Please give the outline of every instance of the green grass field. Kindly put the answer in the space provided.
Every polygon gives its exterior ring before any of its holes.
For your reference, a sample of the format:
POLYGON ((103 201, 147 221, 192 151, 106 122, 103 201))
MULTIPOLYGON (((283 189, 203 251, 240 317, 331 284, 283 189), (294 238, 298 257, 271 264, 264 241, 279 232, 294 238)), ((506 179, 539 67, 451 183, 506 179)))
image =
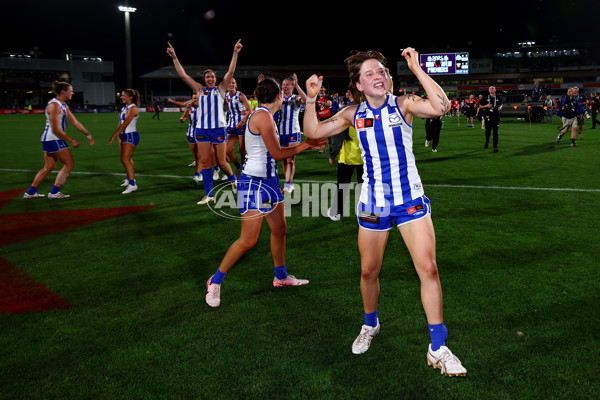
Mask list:
MULTIPOLYGON (((273 270, 266 222, 258 243, 228 275, 223 285, 221 307, 213 310, 204 303, 205 281, 212 275, 229 245, 239 236, 239 223, 196 205, 204 190, 192 183, 191 153, 185 141, 185 126, 178 122, 179 115, 163 113, 159 122, 144 114, 138 123, 142 141, 134 154, 139 191, 124 197, 119 186, 124 176, 117 145, 105 146, 117 123, 117 115, 87 114, 76 116, 96 138, 96 145, 71 149, 77 165, 62 191, 73 197, 62 200, 23 200, 20 195, 0 210, 0 221, 19 213, 23 231, 36 231, 40 214, 50 212, 152 205, 152 208, 0 247, 0 257, 70 303, 72 308, 37 312, 0 315, 0 399, 459 399, 596 399, 600 390, 596 368, 600 368, 599 274, 600 129, 591 130, 589 121, 576 148, 555 142, 558 127, 513 120, 501 121, 499 154, 483 149, 483 129, 467 129, 465 119, 445 118, 438 154, 424 147, 424 120, 415 120, 414 151, 427 196, 431 198, 450 347, 468 369, 467 377, 447 378, 427 365, 425 356, 429 340, 419 296, 419 281, 398 231, 391 232, 381 275, 380 317, 382 329, 367 353, 356 357, 349 349, 363 322, 356 220, 350 216, 337 223, 318 215, 303 216, 301 203, 289 208, 287 263, 289 272, 312 281, 306 287, 274 289, 272 285, 273 270)), ((44 115, 0 115, 0 192, 27 188, 43 162, 40 141, 44 115)), ((324 155, 312 149, 298 156, 296 179, 301 188, 314 182, 334 182, 336 174, 324 155)), ((55 174, 40 186, 43 194, 50 190, 55 174)), ((70 126, 69 133, 80 140, 84 137, 70 126)))

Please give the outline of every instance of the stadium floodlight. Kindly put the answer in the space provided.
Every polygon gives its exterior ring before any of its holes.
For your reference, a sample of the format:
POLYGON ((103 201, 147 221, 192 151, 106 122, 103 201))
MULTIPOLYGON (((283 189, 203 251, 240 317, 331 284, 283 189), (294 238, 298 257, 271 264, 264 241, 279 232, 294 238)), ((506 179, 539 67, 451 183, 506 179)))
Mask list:
POLYGON ((119 10, 123 12, 125 17, 126 49, 126 84, 127 88, 132 88, 132 59, 131 44, 130 21, 130 12, 135 12, 137 8, 126 6, 118 6, 119 10))

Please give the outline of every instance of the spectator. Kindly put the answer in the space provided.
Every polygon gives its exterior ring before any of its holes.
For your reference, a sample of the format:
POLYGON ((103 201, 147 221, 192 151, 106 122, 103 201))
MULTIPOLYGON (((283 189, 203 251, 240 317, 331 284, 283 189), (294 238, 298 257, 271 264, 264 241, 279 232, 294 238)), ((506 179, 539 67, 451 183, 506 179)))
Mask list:
POLYGON ((479 109, 484 111, 483 117, 485 125, 485 136, 486 140, 483 148, 488 149, 490 137, 493 131, 493 151, 494 153, 498 152, 498 140, 499 118, 499 112, 502 108, 502 101, 496 94, 496 88, 493 86, 489 86, 489 95, 481 100, 479 109))
POLYGON ((543 104, 544 104, 545 117, 546 123, 548 123, 553 124, 554 106, 554 102, 551 97, 550 95, 547 95, 545 99, 543 104))

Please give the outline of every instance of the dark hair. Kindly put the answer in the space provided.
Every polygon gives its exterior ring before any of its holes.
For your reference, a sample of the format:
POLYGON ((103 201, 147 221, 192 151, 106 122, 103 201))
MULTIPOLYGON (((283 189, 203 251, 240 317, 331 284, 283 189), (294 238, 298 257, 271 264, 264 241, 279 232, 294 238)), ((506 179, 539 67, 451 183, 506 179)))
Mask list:
POLYGON ((140 104, 140 95, 138 91, 134 89, 126 89, 122 91, 125 92, 128 96, 133 97, 133 101, 138 107, 140 104))
POLYGON ((71 84, 67 82, 61 81, 54 81, 52 84, 52 92, 56 95, 58 96, 62 91, 64 91, 68 90, 71 86, 71 84))
POLYGON ((266 78, 260 82, 259 82, 254 92, 259 104, 269 104, 273 103, 276 99, 277 95, 281 94, 281 87, 279 83, 275 79, 271 78, 266 78))
POLYGON ((351 89, 355 104, 358 103, 360 98, 363 102, 365 99, 363 93, 356 88, 356 83, 358 83, 360 78, 360 68, 364 62, 370 59, 374 59, 380 62, 385 68, 387 61, 386 57, 381 52, 372 50, 366 51, 361 51, 353 50, 350 56, 345 60, 348 66, 349 77, 351 89))

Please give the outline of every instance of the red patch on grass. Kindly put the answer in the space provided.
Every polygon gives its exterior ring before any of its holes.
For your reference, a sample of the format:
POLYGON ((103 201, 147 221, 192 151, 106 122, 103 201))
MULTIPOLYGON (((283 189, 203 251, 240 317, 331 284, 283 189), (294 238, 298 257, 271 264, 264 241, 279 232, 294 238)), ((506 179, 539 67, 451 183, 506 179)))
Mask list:
MULTIPOLYGON (((98 208, 79 210, 35 212, 12 214, 0 214, 0 247, 38 238, 43 236, 113 218, 145 210, 155 206, 133 206, 131 207, 98 208)), ((53 293, 44 285, 37 282, 26 273, 14 267, 4 258, 0 257, 0 314, 8 314, 70 308, 70 304, 60 296, 53 293)), ((25 189, 17 189, 0 193, 0 208, 4 207, 11 201, 23 193, 25 189)), ((26 201, 45 201, 41 199, 25 200, 26 201)))
POLYGON ((60 296, 53 293, 45 286, 37 282, 26 273, 14 267, 5 259, 0 256, 0 314, 10 314, 36 312, 54 309, 66 309, 71 308, 71 304, 60 296))

